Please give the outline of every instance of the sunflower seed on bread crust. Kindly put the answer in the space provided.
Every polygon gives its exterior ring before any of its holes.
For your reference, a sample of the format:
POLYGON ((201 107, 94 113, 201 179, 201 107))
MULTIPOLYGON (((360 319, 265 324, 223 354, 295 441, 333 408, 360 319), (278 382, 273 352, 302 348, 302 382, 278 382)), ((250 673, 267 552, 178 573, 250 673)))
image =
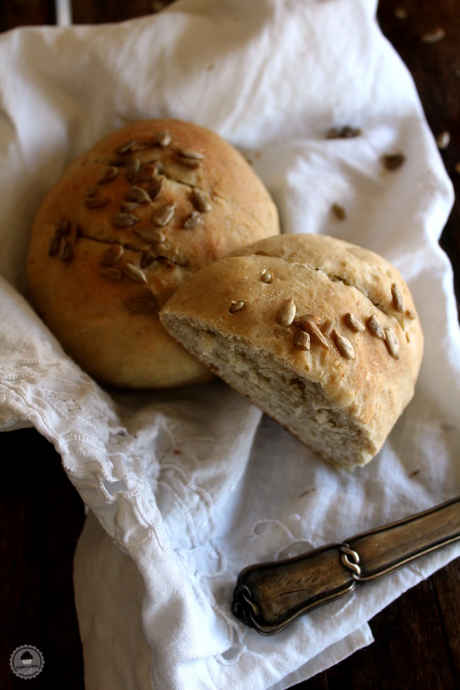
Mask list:
POLYGON ((294 339, 294 345, 295 349, 299 350, 306 351, 310 350, 311 343, 309 334, 304 331, 300 330, 295 332, 294 339))
POLYGON ((111 198, 104 196, 90 196, 85 199, 85 205, 89 208, 101 208, 105 206, 111 202, 111 198))
POLYGON ((399 340, 393 330, 389 328, 385 328, 385 333, 386 337, 385 341, 388 351, 393 358, 399 360, 400 345, 399 340))
POLYGON ((368 319, 366 323, 369 330, 374 337, 384 340, 385 338, 385 333, 377 317, 373 314, 368 319))
POLYGON ((239 311, 245 307, 245 302, 241 300, 237 301, 232 300, 231 304, 229 308, 229 312, 232 314, 238 311, 239 311))
POLYGON ((166 147, 170 145, 172 140, 171 134, 169 130, 170 129, 166 129, 158 132, 155 139, 156 143, 161 147, 166 147))
POLYGON ((329 349, 329 343, 317 324, 315 318, 311 317, 304 320, 302 324, 302 329, 309 333, 310 336, 315 343, 326 349, 329 349))
POLYGON ((116 166, 108 166, 104 171, 97 181, 97 184, 105 184, 110 182, 114 180, 118 176, 119 170, 116 166))
POLYGON ((175 213, 176 206, 175 202, 164 205, 155 211, 152 217, 152 224, 159 226, 164 226, 169 224, 173 218, 175 213))
POLYGON ((400 313, 404 313, 405 309, 404 303, 403 299, 402 294, 396 283, 393 283, 391 287, 392 299, 394 308, 400 313))
POLYGON ((137 216, 129 212, 123 212, 112 216, 111 220, 111 224, 115 227, 129 227, 134 225, 142 220, 137 216))
POLYGON ((113 244, 106 249, 101 256, 99 260, 99 264, 103 266, 111 266, 120 260, 121 257, 123 256, 124 250, 123 246, 119 244, 113 244))
POLYGON ((198 188, 194 187, 192 191, 192 202, 196 210, 201 213, 208 213, 211 209, 211 205, 208 197, 203 191, 198 188))
POLYGON ((365 325, 350 312, 345 314, 344 319, 345 324, 353 331, 357 333, 365 330, 365 325))
POLYGON ((281 325, 285 327, 289 327, 294 321, 296 314, 296 306, 294 300, 290 297, 282 306, 279 310, 277 316, 277 322, 281 325))
POLYGON ((139 282, 148 283, 147 278, 143 270, 139 267, 132 263, 127 263, 124 267, 124 271, 125 275, 135 282, 139 282))
POLYGON ((127 200, 140 204, 150 203, 151 199, 147 191, 140 187, 136 186, 132 186, 126 191, 125 196, 127 200))
POLYGON ((344 336, 339 332, 333 329, 333 334, 336 345, 339 351, 345 359, 355 359, 355 352, 353 347, 350 341, 344 336))

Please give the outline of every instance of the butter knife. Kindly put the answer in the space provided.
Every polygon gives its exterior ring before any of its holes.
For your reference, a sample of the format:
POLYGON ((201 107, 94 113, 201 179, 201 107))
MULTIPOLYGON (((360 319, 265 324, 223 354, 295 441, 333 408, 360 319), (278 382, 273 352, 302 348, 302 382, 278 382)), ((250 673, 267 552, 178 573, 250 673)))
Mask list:
POLYGON ((240 572, 233 594, 232 613, 246 624, 263 635, 272 635, 283 630, 299 617, 317 607, 353 592, 357 586, 377 579, 422 556, 460 540, 460 496, 440 505, 402 520, 359 534, 341 543, 330 544, 289 559, 251 565, 240 572))

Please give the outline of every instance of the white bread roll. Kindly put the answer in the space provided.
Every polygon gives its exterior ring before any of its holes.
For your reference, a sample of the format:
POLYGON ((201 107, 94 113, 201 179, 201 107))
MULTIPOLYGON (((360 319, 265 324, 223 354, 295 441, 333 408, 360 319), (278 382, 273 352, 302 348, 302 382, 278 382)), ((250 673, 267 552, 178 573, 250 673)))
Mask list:
POLYGON ((126 388, 164 388, 210 380, 211 373, 175 341, 160 324, 158 312, 177 287, 193 272, 239 247, 279 232, 277 210, 261 181, 239 152, 215 133, 191 123, 162 119, 137 122, 109 134, 76 160, 50 190, 38 211, 32 229, 28 262, 29 293, 32 304, 71 357, 91 375, 103 383, 126 388))
POLYGON ((378 452, 399 416, 412 398, 423 352, 423 335, 410 292, 398 271, 385 260, 374 253, 331 237, 310 234, 277 236, 263 240, 235 252, 196 273, 170 299, 159 315, 164 326, 179 342, 223 379, 337 468, 349 470, 370 461, 378 452))

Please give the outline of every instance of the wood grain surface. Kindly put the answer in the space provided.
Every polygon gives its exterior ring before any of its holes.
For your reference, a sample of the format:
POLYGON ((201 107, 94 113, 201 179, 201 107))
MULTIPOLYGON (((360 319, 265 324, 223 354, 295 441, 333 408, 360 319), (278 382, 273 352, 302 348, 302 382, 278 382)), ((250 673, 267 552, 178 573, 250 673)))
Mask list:
MULTIPOLYGON (((8 661, 11 652, 20 645, 30 644, 40 648, 45 658, 45 670, 26 686, 34 690, 56 687, 72 690, 83 690, 83 660, 73 596, 72 574, 75 545, 84 521, 84 509, 80 497, 68 480, 51 445, 31 429, 0 434, 3 475, 0 491, 2 625, 0 629, 0 689, 24 689, 24 681, 11 674, 8 661)), ((334 667, 297 686, 297 690, 455 690, 460 688, 460 558, 399 598, 370 622, 375 642, 334 667)), ((384 33, 399 53, 413 76, 430 126, 435 136, 448 131, 451 140, 442 155, 458 196, 460 188, 460 8, 458 0, 380 0, 377 18, 384 33), (437 43, 425 43, 423 37, 437 27, 443 29, 445 37, 437 43)), ((73 19, 75 23, 115 22, 152 13, 168 3, 164 1, 130 0, 73 0, 73 19)), ((17 0, 1 4, 0 30, 5 31, 19 26, 53 24, 55 20, 54 3, 47 0, 17 0)), ((454 269, 457 300, 460 296, 460 208, 457 200, 441 238, 441 245, 449 256, 454 269)))

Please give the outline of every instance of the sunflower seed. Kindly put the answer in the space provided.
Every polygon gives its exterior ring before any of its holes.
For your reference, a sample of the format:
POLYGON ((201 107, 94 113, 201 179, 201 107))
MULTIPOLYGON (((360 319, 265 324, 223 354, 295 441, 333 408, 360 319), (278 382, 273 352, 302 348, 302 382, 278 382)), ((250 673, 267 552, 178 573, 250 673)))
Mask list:
POLYGON ((158 145, 162 147, 166 147, 169 146, 172 140, 169 130, 162 130, 156 134, 155 140, 158 145))
POLYGON ((278 312, 277 317, 277 322, 281 325, 285 327, 289 327, 294 321, 296 314, 296 306, 294 300, 290 297, 283 305, 278 312))
POLYGON ((149 243, 155 244, 159 244, 165 241, 166 237, 160 230, 148 228, 140 228, 135 230, 135 232, 140 238, 149 243))
POLYGON ((109 197, 95 196, 93 197, 87 197, 85 200, 85 205, 89 208, 100 208, 110 203, 111 199, 109 197))
POLYGON ((63 237, 60 248, 59 256, 62 262, 69 263, 73 258, 73 247, 70 241, 65 237, 63 237))
POLYGON ((145 139, 144 141, 138 143, 134 150, 136 151, 140 151, 148 149, 153 147, 157 145, 156 139, 150 138, 149 139, 145 139))
POLYGON ((327 319, 322 323, 321 328, 321 330, 324 336, 329 337, 331 334, 334 327, 334 323, 331 319, 327 319))
POLYGON ((114 264, 123 256, 124 250, 123 246, 119 244, 113 244, 104 251, 100 258, 98 263, 103 266, 111 266, 114 264))
POLYGON ((170 245, 166 242, 162 242, 164 243, 159 243, 155 245, 154 244, 154 249, 157 255, 165 256, 169 255, 167 254, 170 250, 170 245))
POLYGON ((124 271, 125 275, 135 282, 141 282, 148 283, 147 278, 143 270, 134 264, 128 262, 124 267, 124 271))
POLYGON ((126 307, 130 313, 135 314, 144 314, 148 315, 156 313, 157 309, 157 304, 152 294, 152 298, 136 298, 131 300, 126 303, 126 307))
POLYGON ((121 155, 124 155, 132 152, 135 151, 138 145, 138 140, 134 139, 130 141, 122 144, 121 144, 114 149, 114 153, 121 155))
POLYGON ((143 269, 151 265, 155 261, 157 257, 149 247, 142 247, 140 254, 140 267, 143 269))
POLYGON ((137 208, 138 208, 139 204, 134 202, 122 201, 120 205, 120 207, 121 211, 126 212, 130 212, 137 208))
POLYGON ((202 220, 202 214, 201 214, 196 211, 192 211, 190 215, 183 225, 183 229, 191 229, 195 227, 196 227, 196 225, 200 224, 202 220))
POLYGON ((337 348, 342 356, 347 359, 355 359, 355 352, 353 347, 350 341, 344 336, 334 329, 333 334, 334 338, 337 348))
POLYGON ((346 218, 346 212, 344 208, 340 205, 336 203, 332 203, 331 209, 334 214, 338 220, 345 220, 346 218))
POLYGON ((364 331, 365 327, 363 323, 355 317, 352 313, 349 312, 345 314, 344 319, 346 326, 356 333, 364 331))
POLYGON ((385 342, 388 351, 393 358, 399 359, 399 349, 400 347, 398 338, 394 332, 389 328, 385 328, 385 333, 386 337, 385 342))
POLYGON ((137 186, 132 186, 126 191, 125 196, 127 200, 141 204, 150 203, 151 201, 149 194, 142 188, 137 186))
POLYGON ((296 325, 300 326, 302 328, 304 323, 308 321, 313 321, 318 327, 319 328, 320 327, 322 323, 322 319, 318 315, 310 313, 306 314, 304 314, 297 317, 296 317, 295 321, 296 325))
POLYGON ((119 213, 111 217, 111 224, 115 227, 126 227, 131 226, 139 222, 140 222, 140 218, 131 213, 127 212, 122 212, 124 213, 119 213))
POLYGON ((405 161, 405 156, 399 152, 394 154, 386 154, 381 157, 381 160, 383 167, 390 171, 393 171, 401 167, 405 161))
POLYGON ((233 299, 229 308, 229 312, 232 314, 244 308, 245 304, 245 302, 241 300, 239 301, 235 301, 233 299))
POLYGON ((427 44, 433 44, 438 42, 445 38, 445 30, 441 27, 437 27, 429 31, 424 34, 421 39, 422 43, 427 44))
POLYGON ((59 252, 61 239, 61 236, 57 230, 56 230, 53 235, 49 243, 48 248, 48 255, 51 257, 57 256, 59 252))
POLYGON ((407 10, 403 7, 396 7, 394 10, 394 14, 397 19, 402 20, 407 18, 408 14, 407 10))
POLYGON ((164 183, 164 177, 160 177, 155 180, 154 181, 147 191, 149 196, 152 201, 156 200, 160 193, 163 187, 164 183))
POLYGON ((201 163, 201 160, 192 158, 182 157, 182 155, 179 159, 180 163, 185 166, 192 169, 196 169, 200 167, 201 163))
POLYGON ((163 206, 156 210, 152 217, 152 221, 154 225, 164 226, 170 223, 174 216, 176 205, 175 203, 171 203, 163 206))
POLYGON ((179 155, 182 157, 197 160, 203 160, 204 158, 204 154, 194 149, 187 147, 183 147, 178 150, 179 155))
POLYGON ((295 332, 294 339, 294 348, 299 350, 306 351, 310 350, 310 335, 306 332, 301 330, 295 332))
POLYGON ((99 190, 99 187, 97 186, 93 186, 86 189, 86 196, 87 198, 94 197, 98 194, 99 190))
POLYGON ((157 255, 157 261, 167 268, 173 268, 177 265, 176 264, 172 259, 168 257, 163 255, 159 255, 158 257, 157 255))
POLYGON ((125 176, 129 183, 134 181, 140 168, 141 163, 139 157, 133 157, 126 163, 125 172, 125 176))
POLYGON ((345 138, 343 139, 353 138, 361 135, 362 131, 360 128, 357 128, 347 125, 339 127, 334 127, 328 130, 326 134, 328 139, 345 138))
POLYGON ((98 269, 98 274, 103 278, 108 281, 114 283, 121 282, 123 279, 123 272, 116 268, 108 267, 98 269))
POLYGON ((329 345, 325 337, 319 328, 317 324, 313 318, 307 319, 302 323, 301 328, 309 333, 312 339, 318 344, 326 349, 329 349, 329 345))
POLYGON ((201 190, 197 188, 193 188, 192 193, 192 202, 196 209, 201 213, 205 213, 211 211, 211 205, 209 201, 208 196, 201 190))
POLYGON ((109 182, 113 180, 117 177, 119 171, 117 167, 115 166, 108 166, 104 171, 101 177, 98 179, 97 184, 104 184, 109 182))
POLYGON ((381 339, 385 339, 385 334, 380 323, 375 315, 372 315, 367 321, 367 326, 370 332, 377 338, 381 339))
POLYGON ((397 285, 394 282, 391 287, 392 299, 395 310, 403 314, 405 310, 403 297, 397 285))
POLYGON ((273 279, 273 276, 271 272, 264 268, 261 274, 261 281, 267 284, 271 283, 273 279))
POLYGON ((449 145, 451 138, 450 133, 447 131, 442 131, 436 138, 437 145, 440 150, 445 150, 449 145))
POLYGON ((157 173, 156 167, 152 164, 147 164, 142 166, 137 175, 137 183, 143 183, 150 182, 157 173))

